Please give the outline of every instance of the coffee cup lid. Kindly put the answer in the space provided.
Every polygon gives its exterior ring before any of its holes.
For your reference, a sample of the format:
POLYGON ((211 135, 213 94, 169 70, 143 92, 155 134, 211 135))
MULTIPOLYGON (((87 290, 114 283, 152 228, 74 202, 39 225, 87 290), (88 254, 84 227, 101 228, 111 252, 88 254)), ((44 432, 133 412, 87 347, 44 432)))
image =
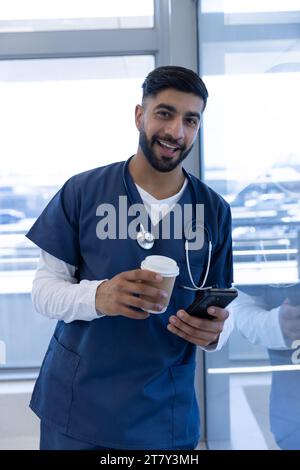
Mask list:
POLYGON ((179 268, 175 260, 171 258, 163 256, 157 255, 146 256, 145 260, 142 261, 141 266, 142 269, 147 269, 158 273, 166 277, 171 277, 179 275, 179 268))

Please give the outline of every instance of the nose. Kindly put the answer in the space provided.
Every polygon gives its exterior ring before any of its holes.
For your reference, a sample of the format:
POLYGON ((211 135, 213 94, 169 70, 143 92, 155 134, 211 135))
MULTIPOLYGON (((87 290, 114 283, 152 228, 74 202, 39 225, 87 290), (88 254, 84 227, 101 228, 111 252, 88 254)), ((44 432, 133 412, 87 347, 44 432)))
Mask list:
POLYGON ((173 139, 178 141, 183 139, 184 137, 184 126, 181 117, 177 117, 172 120, 172 121, 168 123, 168 127, 166 130, 172 137, 173 139))

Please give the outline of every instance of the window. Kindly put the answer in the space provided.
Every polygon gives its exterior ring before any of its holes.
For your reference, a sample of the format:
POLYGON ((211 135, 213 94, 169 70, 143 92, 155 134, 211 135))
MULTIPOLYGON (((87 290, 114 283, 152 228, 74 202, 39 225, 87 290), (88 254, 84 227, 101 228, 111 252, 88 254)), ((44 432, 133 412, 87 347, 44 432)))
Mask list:
POLYGON ((7 368, 38 367, 44 354, 48 338, 56 323, 34 313, 30 298, 32 280, 40 250, 24 236, 51 197, 71 175, 85 170, 128 158, 137 146, 137 137, 134 124, 134 106, 141 100, 141 84, 144 77, 154 66, 153 56, 129 57, 107 57, 0 61, 0 96, 1 104, 0 125, 2 129, 0 152, 4 157, 0 163, 0 297, 1 315, 0 322, 1 340, 5 341, 7 348, 7 368))
POLYGON ((0 32, 33 31, 88 29, 151 28, 154 24, 154 7, 153 0, 143 0, 142 2, 138 0, 108 0, 43 0, 43 3, 39 0, 2 0, 1 4, 0 19, 0 32))
MULTIPOLYGON (((292 335, 284 336, 288 329, 278 322, 278 309, 286 299, 294 299, 294 303, 300 303, 299 279, 300 161, 298 122, 300 68, 299 1, 228 1, 220 2, 200 1, 200 57, 202 74, 210 92, 203 130, 204 146, 203 176, 206 182, 222 194, 232 205, 235 284, 240 291, 240 297, 234 309, 237 326, 226 351, 206 357, 207 377, 207 437, 210 448, 256 449, 287 448, 300 448, 300 409, 292 391, 299 388, 300 378, 292 335)), ((299 319, 293 334, 300 333, 299 319)))
POLYGON ((153 0, 137 1, 105 0, 69 1, 4 0, 1 4, 0 21, 0 97, 1 101, 0 124, 1 128, 0 195, 0 339, 6 347, 6 361, 1 366, 0 379, 14 372, 18 376, 33 373, 40 365, 56 322, 36 314, 31 303, 30 291, 39 251, 24 235, 50 199, 67 178, 76 173, 128 157, 136 150, 137 138, 134 122, 134 107, 141 99, 141 83, 148 72, 168 55, 157 28, 158 24, 166 24, 170 12, 166 4, 162 9, 153 0))

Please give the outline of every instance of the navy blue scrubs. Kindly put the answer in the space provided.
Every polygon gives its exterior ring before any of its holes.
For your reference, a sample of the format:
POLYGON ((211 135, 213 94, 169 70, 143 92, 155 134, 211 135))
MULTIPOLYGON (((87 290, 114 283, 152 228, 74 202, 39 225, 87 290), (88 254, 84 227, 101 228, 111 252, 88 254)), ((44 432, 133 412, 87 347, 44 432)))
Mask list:
MULTIPOLYGON (((168 309, 164 314, 152 315, 144 321, 138 321, 121 316, 105 317, 90 321, 58 322, 42 365, 34 390, 30 406, 43 422, 59 433, 96 446, 121 449, 156 449, 195 448, 199 439, 199 416, 194 387, 195 359, 196 346, 167 331, 168 317, 192 302, 195 294, 181 287, 191 285, 185 260, 184 240, 175 239, 171 232, 171 240, 157 239, 152 249, 146 252, 132 239, 99 239, 96 234, 96 226, 100 219, 97 215, 97 207, 104 203, 112 204, 118 213, 119 196, 126 196, 128 191, 134 203, 142 202, 127 167, 125 172, 126 186, 123 179, 124 161, 82 173, 70 178, 50 202, 26 236, 39 247, 54 256, 76 267, 77 281, 110 278, 121 272, 138 268, 145 256, 157 254, 171 257, 176 260, 180 269, 168 309)), ((231 220, 229 206, 220 196, 193 176, 189 175, 190 180, 178 204, 205 204, 205 224, 210 234, 213 246, 211 266, 207 284, 230 288, 232 281, 231 220)), ((190 261, 193 277, 198 283, 203 279, 207 263, 207 238, 202 249, 190 251, 190 261)))

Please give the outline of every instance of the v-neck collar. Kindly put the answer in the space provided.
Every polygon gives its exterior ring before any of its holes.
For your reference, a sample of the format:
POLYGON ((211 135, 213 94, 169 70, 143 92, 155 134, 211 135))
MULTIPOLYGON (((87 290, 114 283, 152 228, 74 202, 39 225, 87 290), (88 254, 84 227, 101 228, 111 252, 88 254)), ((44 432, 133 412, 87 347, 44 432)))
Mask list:
MULTIPOLYGON (((144 204, 136 185, 130 172, 129 167, 130 160, 134 157, 132 155, 125 163, 124 172, 123 177, 124 175, 126 190, 127 190, 130 204, 141 203, 139 204, 144 204)), ((181 195, 179 200, 176 202, 180 203, 187 191, 187 189, 190 183, 190 177, 184 168, 182 168, 183 172, 184 175, 187 181, 187 183, 181 195)))
MULTIPOLYGON (((158 222, 155 226, 151 220, 150 215, 146 208, 144 203, 131 174, 129 170, 129 164, 132 157, 130 157, 125 163, 123 175, 124 179, 125 188, 128 194, 129 202, 130 205, 135 204, 139 204, 143 205, 144 210, 147 221, 148 227, 156 227, 163 223, 163 220, 168 216, 169 212, 164 215, 158 222)), ((188 174, 184 168, 182 168, 185 177, 187 181, 187 183, 179 199, 176 203, 182 206, 185 202, 184 201, 188 199, 188 195, 191 188, 189 187, 192 183, 188 174)))

